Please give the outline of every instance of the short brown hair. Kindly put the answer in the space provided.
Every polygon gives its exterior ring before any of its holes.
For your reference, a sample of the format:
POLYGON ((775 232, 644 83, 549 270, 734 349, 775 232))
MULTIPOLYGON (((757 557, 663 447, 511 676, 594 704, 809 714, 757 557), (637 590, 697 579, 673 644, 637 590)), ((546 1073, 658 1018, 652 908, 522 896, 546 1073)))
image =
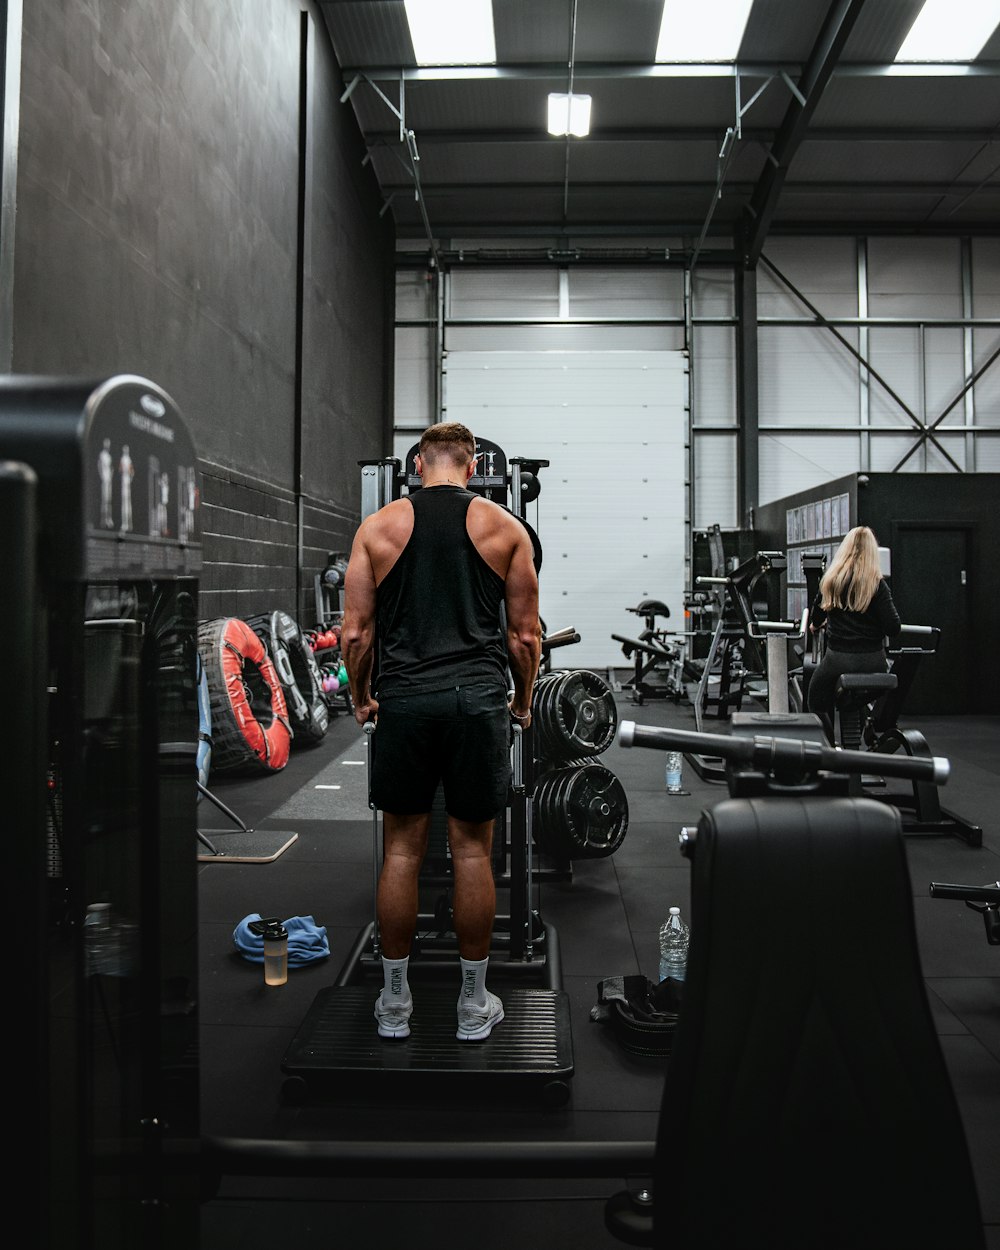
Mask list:
POLYGON ((433 464, 445 457, 457 466, 465 466, 476 458, 476 449, 475 438, 466 426, 457 422, 444 422, 430 426, 424 431, 419 443, 418 452, 428 464, 433 464))

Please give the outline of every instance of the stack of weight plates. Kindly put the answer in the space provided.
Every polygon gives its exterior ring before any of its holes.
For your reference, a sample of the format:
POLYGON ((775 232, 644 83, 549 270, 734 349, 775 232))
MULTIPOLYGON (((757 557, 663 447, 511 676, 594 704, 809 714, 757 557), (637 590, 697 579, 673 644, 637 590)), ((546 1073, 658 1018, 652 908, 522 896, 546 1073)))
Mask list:
POLYGON ((618 720, 613 690, 598 674, 585 670, 571 670, 543 675, 536 684, 533 701, 533 723, 536 745, 536 783, 534 793, 534 830, 540 849, 559 860, 607 857, 620 847, 628 828, 628 800, 618 778, 597 759, 615 740, 618 720))

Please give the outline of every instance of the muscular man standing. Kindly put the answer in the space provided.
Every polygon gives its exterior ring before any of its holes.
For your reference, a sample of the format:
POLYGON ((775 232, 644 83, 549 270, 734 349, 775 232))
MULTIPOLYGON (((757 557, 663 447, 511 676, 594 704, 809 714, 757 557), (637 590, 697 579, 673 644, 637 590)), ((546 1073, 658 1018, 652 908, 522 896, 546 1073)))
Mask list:
POLYGON ((506 805, 510 780, 510 718, 527 728, 541 653, 537 579, 528 531, 509 511, 467 489, 476 461, 474 436, 463 424, 442 422, 424 431, 415 462, 422 488, 385 506, 364 521, 356 534, 346 575, 341 646, 358 724, 374 720, 371 801, 383 814, 383 862, 378 883, 376 909, 383 955, 384 985, 374 1007, 380 1037, 407 1038, 413 1005, 408 979, 408 961, 418 915, 418 877, 427 848, 432 804, 439 782, 443 789, 454 885, 453 916, 461 967, 457 1036, 462 1041, 484 1040, 503 1018, 502 1001, 485 986, 496 902, 491 853, 494 815, 506 805), (514 693, 508 704, 508 666, 514 693))

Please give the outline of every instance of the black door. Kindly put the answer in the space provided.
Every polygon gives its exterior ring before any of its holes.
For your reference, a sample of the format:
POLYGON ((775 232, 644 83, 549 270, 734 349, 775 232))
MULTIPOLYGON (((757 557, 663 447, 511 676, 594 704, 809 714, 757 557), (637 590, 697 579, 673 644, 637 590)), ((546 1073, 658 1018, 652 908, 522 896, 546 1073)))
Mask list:
POLYGON ((890 587, 904 624, 937 626, 941 631, 938 653, 922 659, 902 710, 904 721, 907 714, 957 714, 972 711, 971 667, 975 649, 970 629, 969 589, 971 528, 961 524, 906 522, 895 522, 893 528, 890 587))

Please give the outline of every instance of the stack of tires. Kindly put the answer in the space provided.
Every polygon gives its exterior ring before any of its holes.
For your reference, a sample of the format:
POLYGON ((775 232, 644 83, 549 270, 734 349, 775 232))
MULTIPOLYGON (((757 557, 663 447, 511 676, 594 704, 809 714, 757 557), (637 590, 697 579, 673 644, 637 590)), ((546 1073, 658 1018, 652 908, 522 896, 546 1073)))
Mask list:
POLYGON ((264 643, 275 666, 285 697, 294 743, 302 745, 316 745, 325 735, 329 725, 329 710, 324 695, 320 670, 313 651, 306 636, 293 618, 283 611, 275 611, 248 618, 247 622, 264 643))
POLYGON ((221 617, 199 622, 198 636, 200 729, 199 780, 205 786, 209 769, 234 772, 277 772, 287 764, 292 745, 316 745, 328 731, 329 715, 318 666, 309 645, 296 622, 286 612, 276 611, 247 618, 221 617))
POLYGON ((615 740, 618 719, 613 689, 597 674, 583 669, 548 673, 537 680, 533 701, 533 723, 535 742, 534 830, 540 850, 559 860, 602 858, 613 854, 623 842, 628 826, 628 802, 620 780, 597 759, 615 740))

